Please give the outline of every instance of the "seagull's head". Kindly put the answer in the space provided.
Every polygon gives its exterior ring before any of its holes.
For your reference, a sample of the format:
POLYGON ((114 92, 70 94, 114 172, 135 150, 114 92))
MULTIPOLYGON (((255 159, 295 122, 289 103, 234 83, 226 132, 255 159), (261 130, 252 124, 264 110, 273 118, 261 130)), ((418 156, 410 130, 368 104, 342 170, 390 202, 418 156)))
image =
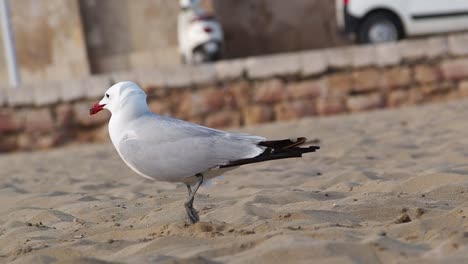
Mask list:
POLYGON ((128 81, 120 82, 115 84, 108 89, 101 100, 95 104, 93 106, 90 110, 90 115, 94 115, 104 109, 109 110, 113 115, 129 103, 131 104, 133 108, 147 108, 146 99, 146 94, 136 83, 128 81))

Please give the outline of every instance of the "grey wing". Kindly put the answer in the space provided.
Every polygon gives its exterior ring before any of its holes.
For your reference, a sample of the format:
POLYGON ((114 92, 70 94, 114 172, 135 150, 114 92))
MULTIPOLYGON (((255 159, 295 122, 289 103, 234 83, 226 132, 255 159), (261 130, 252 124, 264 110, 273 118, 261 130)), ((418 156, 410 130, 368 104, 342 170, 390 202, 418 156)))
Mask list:
POLYGON ((179 123, 175 126, 166 124, 157 128, 150 126, 143 126, 137 131, 131 130, 125 135, 119 143, 119 153, 128 165, 142 175, 161 180, 170 181, 177 181, 183 178, 192 176, 196 174, 218 166, 226 164, 233 160, 257 156, 265 149, 256 145, 264 138, 245 134, 229 133, 217 130, 206 128, 188 123, 179 123))

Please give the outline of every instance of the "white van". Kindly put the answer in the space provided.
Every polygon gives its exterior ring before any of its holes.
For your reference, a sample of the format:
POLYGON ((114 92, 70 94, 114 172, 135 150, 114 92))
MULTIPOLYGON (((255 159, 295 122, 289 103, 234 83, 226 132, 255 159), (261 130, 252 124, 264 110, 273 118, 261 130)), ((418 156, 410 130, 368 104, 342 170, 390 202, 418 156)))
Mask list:
POLYGON ((412 36, 457 31, 468 30, 468 0, 356 0, 336 0, 337 18, 338 26, 341 30, 354 36, 357 43, 377 43, 395 41, 402 38, 412 36))

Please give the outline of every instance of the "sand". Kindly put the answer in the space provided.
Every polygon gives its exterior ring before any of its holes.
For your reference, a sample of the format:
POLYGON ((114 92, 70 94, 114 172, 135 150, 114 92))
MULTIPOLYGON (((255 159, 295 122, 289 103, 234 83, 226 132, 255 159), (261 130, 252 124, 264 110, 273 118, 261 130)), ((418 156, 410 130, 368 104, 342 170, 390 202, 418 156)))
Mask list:
POLYGON ((45 152, 5 154, 0 157, 0 263, 272 263, 468 263, 468 100, 453 103, 314 119, 253 127, 242 130, 274 138, 304 135, 321 141, 322 149, 301 159, 279 161, 247 166, 227 174, 200 189, 194 205, 200 210, 201 223, 189 226, 183 205, 186 194, 184 185, 149 181, 136 175, 121 162, 111 145, 70 146, 45 152))

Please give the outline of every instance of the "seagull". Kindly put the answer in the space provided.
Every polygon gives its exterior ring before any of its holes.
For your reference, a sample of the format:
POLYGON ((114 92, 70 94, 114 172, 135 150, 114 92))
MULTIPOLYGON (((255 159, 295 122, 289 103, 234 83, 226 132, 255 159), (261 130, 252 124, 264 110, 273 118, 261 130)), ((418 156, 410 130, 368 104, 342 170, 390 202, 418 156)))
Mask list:
POLYGON ((96 114, 106 108, 111 114, 108 126, 110 138, 121 159, 136 173, 148 179, 175 183, 180 182, 186 185, 188 192, 188 197, 184 204, 189 220, 193 224, 199 221, 199 216, 193 205, 195 195, 204 180, 219 176, 242 165, 272 160, 302 157, 302 154, 316 151, 321 147, 317 146, 299 147, 307 143, 307 139, 303 137, 280 140, 268 140, 263 137, 249 134, 228 132, 207 127, 177 119, 152 113, 149 109, 146 101, 147 95, 136 83, 127 81, 117 83, 110 87, 105 93, 102 99, 90 108, 90 115, 96 114))

